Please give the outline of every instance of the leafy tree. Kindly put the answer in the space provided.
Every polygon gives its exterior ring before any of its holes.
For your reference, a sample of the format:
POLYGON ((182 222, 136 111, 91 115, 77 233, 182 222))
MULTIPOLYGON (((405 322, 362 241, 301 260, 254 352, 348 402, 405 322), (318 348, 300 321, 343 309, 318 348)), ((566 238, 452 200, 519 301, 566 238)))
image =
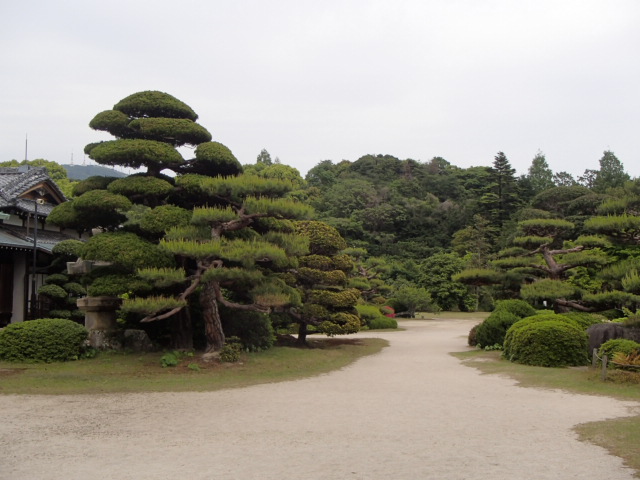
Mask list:
POLYGON ((272 165, 272 161, 271 156, 269 153, 266 149, 262 149, 258 156, 257 157, 257 163, 260 164, 268 165, 272 165))
POLYGON ((613 152, 609 151, 605 151, 602 158, 599 161, 600 168, 596 173, 593 185, 594 190, 601 192, 606 192, 609 188, 622 187, 626 181, 630 180, 630 176, 624 171, 623 165, 613 152))
POLYGON ((573 186, 577 184, 577 183, 573 176, 569 173, 565 171, 554 173, 553 178, 553 182, 555 186, 563 187, 564 186, 573 186))
POLYGON ((517 209, 520 203, 519 196, 519 191, 515 176, 515 169, 512 168, 507 158, 503 152, 498 152, 494 159, 493 166, 490 171, 488 186, 484 189, 484 193, 480 201, 486 210, 492 225, 500 230, 510 217, 517 209))
POLYGON ((533 193, 536 194, 542 191, 546 190, 555 186, 553 179, 553 173, 549 166, 543 153, 539 151, 534 158, 528 170, 527 178, 530 183, 533 193))
POLYGON ((420 270, 420 277, 418 281, 419 286, 426 289, 440 309, 445 310, 459 309, 461 311, 466 311, 474 305, 474 300, 470 294, 466 285, 452 280, 452 276, 462 271, 465 266, 465 260, 453 253, 438 253, 422 261, 419 266, 420 270))
POLYGON ((415 318, 416 312, 421 311, 425 312, 440 311, 439 307, 436 305, 427 289, 408 284, 404 284, 396 288, 389 302, 396 311, 396 316, 405 316, 409 318, 415 318))

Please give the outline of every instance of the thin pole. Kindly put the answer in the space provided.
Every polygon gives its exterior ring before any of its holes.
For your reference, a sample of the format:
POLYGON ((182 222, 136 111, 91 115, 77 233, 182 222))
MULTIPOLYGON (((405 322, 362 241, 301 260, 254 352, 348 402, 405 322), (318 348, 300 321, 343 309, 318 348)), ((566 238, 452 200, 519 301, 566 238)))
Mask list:
POLYGON ((28 159, 28 134, 25 134, 25 161, 29 160, 28 159))
POLYGON ((37 198, 35 202, 34 227, 33 257, 32 277, 31 290, 31 317, 35 316, 36 306, 37 308, 36 285, 36 273, 37 251, 37 223, 38 203, 37 198))

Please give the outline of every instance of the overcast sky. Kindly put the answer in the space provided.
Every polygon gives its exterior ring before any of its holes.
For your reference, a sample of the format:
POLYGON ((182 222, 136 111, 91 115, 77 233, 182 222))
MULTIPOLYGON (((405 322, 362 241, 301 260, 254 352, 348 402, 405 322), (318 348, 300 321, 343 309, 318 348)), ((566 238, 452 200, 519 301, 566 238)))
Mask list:
POLYGON ((579 175, 587 168, 597 169, 604 150, 612 150, 633 177, 640 176, 640 1, 636 0, 392 0, 149 1, 123 0, 0 1, 0 161, 24 158, 27 133, 29 157, 82 164, 84 144, 111 137, 87 127, 93 116, 139 90, 162 90, 191 105, 216 141, 226 144, 242 163, 253 163, 262 148, 303 174, 322 160, 355 160, 366 154, 386 154, 425 162, 438 155, 459 167, 490 165, 497 152, 502 150, 520 175, 525 173, 539 149, 545 154, 551 169, 579 175))

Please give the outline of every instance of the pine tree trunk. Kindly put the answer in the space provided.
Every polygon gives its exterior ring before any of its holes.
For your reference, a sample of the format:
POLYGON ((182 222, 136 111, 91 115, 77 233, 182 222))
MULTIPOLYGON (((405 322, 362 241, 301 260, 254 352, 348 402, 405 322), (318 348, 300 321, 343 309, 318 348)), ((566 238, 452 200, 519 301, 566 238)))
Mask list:
POLYGON ((299 325, 297 342, 296 342, 298 345, 305 346, 307 345, 306 339, 307 335, 307 324, 303 322, 302 321, 299 325))
POLYGON ((217 301, 215 297, 213 286, 210 284, 204 284, 200 298, 205 330, 205 335, 207 344, 206 349, 207 353, 218 351, 222 348, 225 342, 225 336, 222 327, 220 315, 217 301))

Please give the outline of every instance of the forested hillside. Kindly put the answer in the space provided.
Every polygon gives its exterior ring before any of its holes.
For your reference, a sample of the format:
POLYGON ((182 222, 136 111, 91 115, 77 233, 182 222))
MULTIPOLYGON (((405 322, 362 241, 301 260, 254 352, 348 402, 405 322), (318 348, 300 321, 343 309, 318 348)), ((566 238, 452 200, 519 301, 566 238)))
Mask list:
MULTIPOLYGON (((614 153, 607 150, 601 157, 599 170, 587 170, 577 179, 566 172, 552 172, 541 151, 533 159, 526 175, 517 176, 504 153, 498 151, 491 167, 460 168, 439 157, 423 162, 386 155, 366 155, 353 162, 322 161, 307 173, 301 195, 315 208, 317 218, 337 228, 351 247, 360 250, 363 263, 377 266, 377 278, 394 287, 408 286, 427 289, 433 308, 453 309, 491 308, 495 299, 525 296, 535 304, 550 304, 584 310, 635 307, 638 291, 632 278, 637 278, 638 237, 623 222, 635 222, 640 200, 640 181, 631 179, 614 153)), ((245 166, 246 171, 268 176, 271 169, 295 170, 282 165, 265 163, 259 159, 257 165, 245 166)))

